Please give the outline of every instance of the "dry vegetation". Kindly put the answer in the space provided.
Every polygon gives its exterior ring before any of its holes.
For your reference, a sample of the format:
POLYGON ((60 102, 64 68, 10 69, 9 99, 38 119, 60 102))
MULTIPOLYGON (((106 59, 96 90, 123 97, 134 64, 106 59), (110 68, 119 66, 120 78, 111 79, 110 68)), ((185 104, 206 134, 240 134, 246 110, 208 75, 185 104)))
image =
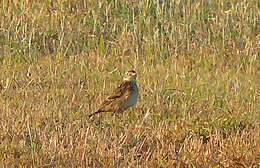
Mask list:
POLYGON ((260 167, 260 72, 260 14, 259 10, 260 2, 256 0, 208 1, 180 1, 148 0, 133 1, 127 0, 91 1, 11 0, 1 0, 0 5, 0 162, 0 167, 178 167, 212 167, 219 168, 250 167, 255 168, 260 167), (137 69, 140 92, 140 97, 136 106, 123 114, 118 118, 109 114, 98 115, 90 120, 88 116, 114 87, 122 80, 122 73, 133 68, 137 69))

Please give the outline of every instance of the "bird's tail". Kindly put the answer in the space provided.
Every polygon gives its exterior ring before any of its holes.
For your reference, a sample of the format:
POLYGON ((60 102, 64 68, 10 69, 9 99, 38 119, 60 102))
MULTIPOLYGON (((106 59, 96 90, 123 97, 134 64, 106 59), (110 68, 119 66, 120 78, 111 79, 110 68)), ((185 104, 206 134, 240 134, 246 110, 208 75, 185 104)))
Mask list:
POLYGON ((105 112, 109 112, 107 111, 99 110, 89 115, 89 119, 90 118, 95 115, 99 113, 105 112))

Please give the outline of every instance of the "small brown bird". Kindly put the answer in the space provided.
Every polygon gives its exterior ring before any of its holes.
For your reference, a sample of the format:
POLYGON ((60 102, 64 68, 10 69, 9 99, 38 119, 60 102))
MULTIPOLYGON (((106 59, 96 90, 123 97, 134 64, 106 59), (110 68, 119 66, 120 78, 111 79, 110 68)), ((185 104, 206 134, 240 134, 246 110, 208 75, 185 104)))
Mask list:
POLYGON ((136 80, 137 75, 136 71, 132 70, 131 70, 127 72, 126 72, 122 83, 119 87, 115 89, 113 93, 102 103, 100 108, 95 112, 89 115, 89 117, 91 117, 96 114, 104 112, 114 112, 115 114, 120 113, 124 111, 130 107, 134 106, 137 102, 138 98, 138 88, 136 80))

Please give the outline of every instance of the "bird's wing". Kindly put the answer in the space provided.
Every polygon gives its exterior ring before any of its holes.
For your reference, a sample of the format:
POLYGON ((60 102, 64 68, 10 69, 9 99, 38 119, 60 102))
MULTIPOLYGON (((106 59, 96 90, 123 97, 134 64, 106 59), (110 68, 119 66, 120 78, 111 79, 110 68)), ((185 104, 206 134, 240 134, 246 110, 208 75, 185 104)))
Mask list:
POLYGON ((104 111, 116 111, 119 107, 119 105, 125 101, 128 97, 130 95, 131 91, 130 81, 124 81, 119 87, 115 89, 111 96, 107 97, 105 101, 103 102, 101 106, 98 110, 99 112, 104 111))

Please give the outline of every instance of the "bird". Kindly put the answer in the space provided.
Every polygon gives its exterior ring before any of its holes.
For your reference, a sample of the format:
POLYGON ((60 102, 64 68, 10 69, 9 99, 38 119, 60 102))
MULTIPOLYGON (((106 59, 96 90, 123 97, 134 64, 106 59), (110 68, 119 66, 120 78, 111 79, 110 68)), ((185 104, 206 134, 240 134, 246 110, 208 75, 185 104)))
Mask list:
POLYGON ((106 98, 102 104, 101 104, 99 109, 93 113, 89 115, 89 119, 90 118, 96 114, 106 112, 114 112, 114 114, 118 114, 121 113, 129 108, 133 106, 137 103, 139 93, 136 78, 137 78, 137 74, 135 70, 129 70, 131 71, 127 71, 124 76, 123 81, 113 92, 110 96, 106 98))

